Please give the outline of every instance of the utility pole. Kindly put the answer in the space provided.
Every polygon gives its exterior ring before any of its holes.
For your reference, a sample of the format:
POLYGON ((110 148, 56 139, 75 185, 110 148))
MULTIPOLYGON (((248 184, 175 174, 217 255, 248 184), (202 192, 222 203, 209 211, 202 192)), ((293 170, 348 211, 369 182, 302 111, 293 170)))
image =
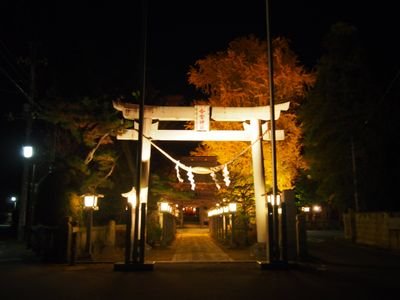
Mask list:
POLYGON ((351 140, 351 147, 352 165, 353 182, 354 192, 354 200, 355 212, 359 212, 359 202, 358 189, 357 174, 356 163, 355 150, 354 139, 352 135, 351 140))
MULTIPOLYGON (((23 166, 23 170, 21 186, 21 195, 19 203, 18 212, 18 226, 17 235, 19 241, 24 241, 26 237, 26 231, 27 211, 28 207, 29 185, 29 165, 30 167, 29 159, 24 157, 23 166)), ((31 133, 32 127, 32 118, 31 107, 29 103, 24 103, 24 116, 26 120, 25 139, 25 144, 28 145, 30 140, 31 133)))
MULTIPOLYGON (((30 179, 30 163, 28 158, 24 158, 23 167, 23 171, 21 187, 21 194, 19 206, 18 226, 17 235, 19 241, 23 241, 26 240, 29 228, 27 228, 28 222, 31 223, 33 216, 30 215, 30 208, 31 204, 29 203, 30 179)), ((36 90, 36 49, 32 42, 30 45, 31 62, 30 60, 30 89, 29 94, 25 94, 27 98, 28 102, 24 104, 23 108, 24 110, 24 118, 26 119, 25 140, 25 145, 29 145, 31 141, 31 135, 32 131, 33 119, 32 105, 34 102, 36 90)))
POLYGON ((285 267, 286 263, 285 258, 287 257, 284 253, 285 249, 283 249, 284 243, 282 239, 282 229, 280 225, 287 221, 279 216, 278 192, 277 183, 276 151, 275 111, 274 90, 273 58, 273 52, 272 41, 270 33, 270 13, 269 0, 266 0, 266 29, 268 53, 269 90, 270 120, 271 145, 272 178, 272 195, 271 204, 266 204, 267 212, 268 235, 272 232, 272 240, 269 236, 267 240, 271 241, 272 245, 266 252, 267 258, 267 263, 263 268, 285 267), (272 222, 270 222, 270 210, 272 210, 272 222), (272 230, 268 227, 272 224, 272 230))
MULTIPOLYGON (((148 188, 149 161, 143 161, 143 154, 150 151, 147 147, 143 152, 143 136, 149 128, 151 124, 151 118, 149 123, 149 119, 145 119, 144 109, 146 94, 146 65, 147 43, 147 0, 142 0, 142 39, 143 45, 141 58, 142 66, 142 86, 139 105, 138 126, 138 137, 136 163, 136 176, 135 180, 136 198, 136 204, 134 208, 134 213, 132 212, 133 208, 129 208, 127 227, 127 233, 125 257, 125 264, 118 264, 114 265, 114 271, 139 271, 137 270, 148 271, 153 270, 153 263, 145 263, 146 222, 147 212, 147 203, 148 191, 142 194, 142 190, 148 188), (130 253, 128 252, 130 247, 130 232, 133 225, 132 261, 130 263, 130 253), (132 223, 132 216, 135 217, 132 223)), ((147 141, 145 146, 150 146, 147 141)))
POLYGON ((134 263, 144 264, 145 239, 146 213, 146 203, 141 201, 141 192, 143 183, 142 180, 144 170, 142 161, 143 145, 144 108, 146 95, 146 75, 147 71, 146 68, 147 46, 147 0, 142 0, 142 53, 141 57, 142 69, 142 78, 141 96, 139 105, 138 134, 137 154, 136 167, 136 200, 135 215, 134 232, 133 251, 132 256, 134 263))
POLYGON ((272 158, 271 156, 272 168, 272 194, 273 200, 275 204, 272 207, 273 238, 272 253, 272 260, 277 260, 278 256, 278 214, 276 202, 277 196, 277 182, 276 178, 277 174, 276 163, 276 148, 275 125, 275 113, 274 108, 275 104, 274 97, 274 86, 273 63, 273 56, 272 41, 270 35, 270 16, 269 1, 267 0, 266 3, 267 36, 268 50, 268 60, 269 82, 269 87, 270 95, 269 93, 270 105, 270 121, 271 143, 271 150, 272 158))

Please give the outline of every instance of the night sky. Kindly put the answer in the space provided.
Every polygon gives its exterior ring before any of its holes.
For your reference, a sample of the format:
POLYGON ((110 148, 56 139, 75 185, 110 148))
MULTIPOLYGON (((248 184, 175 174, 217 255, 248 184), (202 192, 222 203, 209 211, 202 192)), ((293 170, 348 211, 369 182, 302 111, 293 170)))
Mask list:
MULTIPOLYGON (((0 6, 0 95, 2 106, 1 135, 3 139, 1 171, 3 177, 0 192, 1 202, 13 193, 18 195, 20 187, 22 163, 19 149, 23 141, 24 121, 18 118, 25 100, 12 80, 29 92, 29 67, 17 63, 20 57, 29 56, 29 41, 36 41, 39 64, 37 78, 39 97, 53 94, 71 97, 94 96, 102 94, 129 96, 140 77, 141 26, 140 1, 44 1, 2 0, 0 6), (9 122, 6 117, 10 111, 17 118, 9 122)), ((253 34, 264 40, 266 35, 265 0, 230 1, 220 0, 184 1, 180 0, 166 1, 150 0, 148 8, 147 53, 147 68, 148 84, 159 92, 160 97, 177 93, 189 99, 195 92, 187 83, 187 70, 195 61, 215 52, 226 49, 229 42, 238 37, 253 34)), ((323 35, 327 33, 331 25, 338 21, 347 21, 359 29, 364 43, 383 82, 392 80, 400 65, 398 38, 398 20, 394 1, 369 2, 361 1, 291 1, 271 0, 271 35, 289 37, 293 49, 299 57, 300 62, 310 68, 314 66, 322 52, 321 45, 323 35)))

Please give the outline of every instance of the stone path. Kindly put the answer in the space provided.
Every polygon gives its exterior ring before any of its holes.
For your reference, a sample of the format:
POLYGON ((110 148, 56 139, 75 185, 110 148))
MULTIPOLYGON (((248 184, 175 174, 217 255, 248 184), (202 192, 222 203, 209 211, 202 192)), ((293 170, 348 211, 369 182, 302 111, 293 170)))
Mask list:
POLYGON ((220 247, 216 245, 214 241, 209 237, 208 232, 208 228, 192 228, 188 229, 182 228, 184 229, 178 229, 175 244, 176 251, 172 259, 173 262, 180 262, 223 261, 233 261, 220 247))

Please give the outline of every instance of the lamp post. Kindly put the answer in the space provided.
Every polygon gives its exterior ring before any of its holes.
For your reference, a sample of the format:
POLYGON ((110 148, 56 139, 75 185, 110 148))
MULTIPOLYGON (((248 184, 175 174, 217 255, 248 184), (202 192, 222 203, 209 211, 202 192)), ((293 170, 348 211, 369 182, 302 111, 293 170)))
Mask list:
POLYGON ((230 242, 231 246, 233 246, 234 238, 233 240, 234 234, 234 217, 237 210, 237 202, 231 202, 226 205, 222 205, 217 204, 215 208, 208 210, 208 216, 212 224, 211 225, 212 234, 214 235, 216 234, 218 238, 226 239, 227 232, 226 225, 226 215, 228 215, 231 229, 231 233, 230 242), (218 219, 222 219, 222 226, 220 223, 218 219))
POLYGON ((10 200, 13 204, 13 210, 17 209, 16 208, 17 199, 16 196, 12 196, 11 195, 10 200))
MULTIPOLYGON (((272 195, 274 199, 277 197, 277 178, 276 155, 276 148, 275 125, 275 116, 274 85, 273 62, 273 53, 272 42, 270 32, 270 15, 269 2, 270 1, 266 0, 266 29, 267 33, 268 55, 269 90, 270 110, 271 149, 272 175, 272 195)), ((278 214, 276 209, 276 205, 272 205, 272 213, 273 217, 272 220, 273 234, 272 257, 267 257, 267 259, 270 263, 274 263, 277 258, 277 235, 276 235, 278 224, 277 225, 278 218, 278 214)), ((272 254, 267 252, 267 256, 272 254)))
POLYGON ((146 205, 148 189, 146 188, 142 188, 139 194, 135 187, 133 187, 129 192, 120 194, 127 199, 127 219, 126 232, 125 255, 125 262, 116 262, 114 265, 114 271, 142 271, 153 270, 153 263, 138 262, 136 259, 139 243, 138 234, 144 243, 145 218, 144 217, 145 213, 143 209, 146 205), (142 207, 140 212, 137 207, 142 207))
POLYGON ((280 194, 272 195, 274 194, 267 194, 267 204, 269 208, 271 220, 270 219, 271 224, 272 232, 271 231, 272 240, 271 244, 273 245, 271 253, 277 268, 280 265, 286 268, 287 260, 287 242, 286 205, 285 201, 282 201, 280 194))
POLYGON ((132 253, 132 249, 133 233, 132 226, 135 222, 134 220, 135 216, 134 214, 136 206, 136 197, 137 199, 136 191, 135 187, 132 187, 132 188, 129 192, 120 194, 124 197, 127 198, 127 221, 126 230, 125 251, 125 263, 126 265, 130 263, 131 263, 132 259, 131 255, 132 253))
POLYGON ((167 202, 162 201, 164 202, 159 202, 159 210, 161 214, 161 216, 160 225, 162 230, 161 241, 163 243, 167 240, 170 235, 170 228, 168 220, 168 215, 171 215, 176 216, 175 209, 167 202))
POLYGON ((6 224, 8 224, 13 227, 14 227, 14 217, 16 208, 17 198, 16 196, 11 196, 8 198, 9 202, 8 204, 7 202, 7 215, 6 224))
POLYGON ((27 211, 28 207, 29 183, 29 165, 30 167, 29 161, 34 155, 34 148, 30 145, 25 145, 22 149, 22 156, 25 158, 23 166, 23 171, 21 189, 21 195, 19 203, 18 212, 18 231, 17 229, 18 240, 21 241, 25 240, 26 236, 26 231, 27 211))
POLYGON ((231 214, 230 213, 231 230, 230 243, 231 247, 233 247, 235 243, 234 241, 235 225, 235 215, 237 211, 237 203, 235 202, 230 202, 228 205, 229 211, 231 214))
POLYGON ((272 209, 272 252, 272 260, 276 261, 279 260, 280 254, 280 242, 279 244, 280 238, 279 213, 281 203, 279 194, 273 194, 268 194, 267 196, 267 200, 270 205, 272 209))
POLYGON ((85 251, 89 258, 93 257, 92 256, 92 238, 93 216, 93 211, 99 209, 97 204, 99 198, 103 197, 103 195, 99 194, 85 194, 82 196, 84 200, 84 207, 87 212, 86 243, 85 247, 85 251))

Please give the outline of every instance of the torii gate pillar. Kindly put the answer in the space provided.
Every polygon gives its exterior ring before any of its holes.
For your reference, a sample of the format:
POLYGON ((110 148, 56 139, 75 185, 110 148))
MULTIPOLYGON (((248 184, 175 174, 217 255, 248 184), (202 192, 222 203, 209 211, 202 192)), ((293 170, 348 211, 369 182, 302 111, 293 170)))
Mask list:
POLYGON ((253 179, 254 183, 255 204, 256 210, 257 243, 266 243, 268 235, 267 236, 268 229, 267 216, 265 192, 265 180, 264 167, 263 156, 262 139, 258 138, 262 136, 260 120, 252 119, 250 122, 253 143, 252 146, 253 179))

